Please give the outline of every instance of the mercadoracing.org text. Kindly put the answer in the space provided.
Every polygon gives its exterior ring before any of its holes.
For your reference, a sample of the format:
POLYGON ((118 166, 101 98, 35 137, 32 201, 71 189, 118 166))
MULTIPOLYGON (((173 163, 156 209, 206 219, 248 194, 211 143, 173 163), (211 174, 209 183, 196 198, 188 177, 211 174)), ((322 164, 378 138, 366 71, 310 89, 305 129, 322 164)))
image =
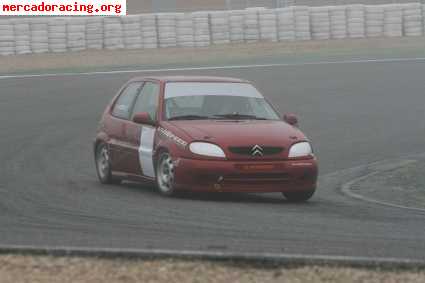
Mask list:
POLYGON ((46 1, 30 0, 0 0, 1 9, 0 11, 0 15, 18 16, 75 16, 92 15, 117 16, 126 15, 126 0, 105 1, 99 0, 86 1, 86 0, 77 1, 73 0, 69 1, 65 0, 46 1))

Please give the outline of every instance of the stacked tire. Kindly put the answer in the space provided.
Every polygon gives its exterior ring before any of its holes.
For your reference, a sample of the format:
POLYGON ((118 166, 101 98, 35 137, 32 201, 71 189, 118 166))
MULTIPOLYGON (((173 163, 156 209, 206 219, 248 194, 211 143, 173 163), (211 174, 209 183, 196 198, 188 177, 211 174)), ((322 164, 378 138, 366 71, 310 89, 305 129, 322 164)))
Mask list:
POLYGON ((260 35, 260 39, 263 41, 267 41, 276 42, 278 41, 277 28, 277 18, 275 10, 265 9, 263 10, 259 10, 259 19, 260 35))
POLYGON ((193 47, 195 46, 194 37, 194 29, 193 25, 192 14, 188 13, 181 13, 176 16, 176 26, 177 42, 177 46, 182 47, 193 47))
POLYGON ((311 40, 310 19, 309 7, 305 6, 294 6, 293 9, 295 28, 295 36, 296 40, 311 40))
POLYGON ((316 40, 321 40, 330 39, 330 25, 329 8, 327 7, 311 7, 310 10, 310 14, 311 28, 312 38, 316 40))
POLYGON ((422 9, 422 5, 419 3, 411 3, 403 5, 403 13, 404 31, 404 35, 407 36, 422 36, 423 32, 422 9))
POLYGON ((0 20, 0 55, 11 55, 15 54, 15 36, 14 27, 12 21, 9 19, 3 19, 5 20, 0 20))
POLYGON ((386 5, 384 8, 384 36, 389 37, 401 37, 403 34, 403 11, 401 5, 396 4, 392 4, 390 5, 386 5))
POLYGON ((45 53, 49 51, 48 30, 48 23, 46 18, 32 18, 30 19, 31 39, 31 49, 33 53, 45 53))
MULTIPOLYGON (((30 25, 28 19, 25 19, 17 18, 12 20, 14 27, 15 53, 18 54, 27 54, 31 53, 31 44, 30 46, 31 38, 30 25)), ((0 24, 0 38, 2 37, 3 31, 2 27, 1 26, 1 21, 0 24)))
POLYGON ((89 17, 87 18, 86 27, 86 41, 87 49, 93 49, 98 50, 103 49, 104 41, 104 27, 103 18, 101 17, 89 17))
POLYGON ((364 38, 365 36, 365 10, 364 5, 350 5, 346 7, 347 21, 347 29, 348 37, 351 38, 364 38))
POLYGON ((192 17, 194 28, 194 42, 196 47, 205 47, 210 45, 211 43, 210 33, 209 16, 208 12, 194 12, 193 14, 192 12, 192 17))
POLYGON ((374 37, 379 37, 383 36, 384 32, 384 8, 381 4, 381 6, 373 6, 367 5, 366 7, 365 5, 366 17, 366 36, 371 38, 374 37))
POLYGON ((141 28, 141 33, 143 44, 143 48, 149 49, 158 47, 158 36, 156 24, 156 16, 153 14, 144 14, 140 16, 141 28))
POLYGON ((423 4, 422 7, 422 16, 423 30, 424 36, 425 34, 425 4, 423 4))
POLYGON ((109 50, 113 50, 120 49, 124 48, 123 36, 123 31, 121 19, 120 17, 114 17, 116 16, 112 17, 105 17, 104 20, 104 48, 109 50))
POLYGON ((82 17, 72 17, 74 18, 69 18, 67 21, 67 46, 70 51, 81 51, 86 49, 86 18, 82 17))
POLYGON ((176 22, 176 13, 162 13, 157 15, 158 36, 159 42, 159 47, 164 48, 177 46, 176 22))
POLYGON ((48 20, 48 32, 49 52, 58 53, 67 51, 67 19, 65 18, 52 18, 48 20))
POLYGON ((295 28, 294 15, 293 8, 279 8, 281 9, 276 9, 277 23, 277 30, 278 40, 281 41, 291 41, 295 40, 295 28))
POLYGON ((331 6, 330 8, 329 6, 330 26, 330 37, 333 39, 342 39, 347 37, 347 17, 346 10, 345 6, 331 6))
POLYGON ((121 18, 123 27, 123 35, 124 47, 127 49, 138 49, 142 48, 143 45, 141 31, 141 25, 140 16, 138 15, 128 15, 130 16, 125 16, 121 18))
POLYGON ((245 13, 244 22, 244 38, 246 43, 258 42, 260 38, 259 18, 258 13, 258 9, 251 8, 247 9, 246 9, 245 13))
POLYGON ((233 43, 240 43, 244 42, 244 11, 242 10, 235 10, 229 12, 229 25, 230 41, 233 43))
POLYGON ((229 13, 226 11, 213 11, 215 12, 210 12, 209 16, 210 16, 211 33, 212 43, 215 44, 226 44, 230 43, 229 20, 229 13))

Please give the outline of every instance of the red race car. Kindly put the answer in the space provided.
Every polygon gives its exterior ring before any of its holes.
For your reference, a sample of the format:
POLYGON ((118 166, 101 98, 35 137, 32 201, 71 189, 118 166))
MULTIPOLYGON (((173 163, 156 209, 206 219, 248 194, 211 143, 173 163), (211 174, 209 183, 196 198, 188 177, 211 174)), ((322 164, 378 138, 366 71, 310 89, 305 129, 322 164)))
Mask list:
POLYGON ((132 79, 125 84, 104 111, 94 143, 95 160, 98 176, 102 184, 118 183, 123 180, 155 182, 160 193, 168 196, 180 190, 193 191, 226 192, 281 192, 290 201, 305 201, 311 198, 316 188, 318 171, 317 162, 308 139, 297 127, 297 118, 293 115, 285 115, 282 120, 274 109, 250 82, 238 79, 213 77, 148 77, 132 79))

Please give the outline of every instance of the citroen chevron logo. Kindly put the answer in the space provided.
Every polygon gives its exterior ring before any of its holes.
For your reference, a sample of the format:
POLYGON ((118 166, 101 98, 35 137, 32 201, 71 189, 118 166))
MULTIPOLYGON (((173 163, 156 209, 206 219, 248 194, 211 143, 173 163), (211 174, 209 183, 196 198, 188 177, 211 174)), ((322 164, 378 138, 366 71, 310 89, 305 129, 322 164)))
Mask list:
POLYGON ((253 156, 263 156, 263 148, 261 146, 257 145, 255 145, 251 150, 252 157, 253 156))

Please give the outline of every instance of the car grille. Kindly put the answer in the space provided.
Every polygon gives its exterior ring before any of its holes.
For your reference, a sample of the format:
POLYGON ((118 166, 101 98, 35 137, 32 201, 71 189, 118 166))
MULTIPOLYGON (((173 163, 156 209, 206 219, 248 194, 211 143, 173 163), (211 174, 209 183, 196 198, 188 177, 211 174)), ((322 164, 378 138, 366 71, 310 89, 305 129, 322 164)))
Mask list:
MULTIPOLYGON (((247 146, 243 147, 229 147, 229 151, 234 154, 241 155, 246 155, 253 156, 253 150, 254 146, 250 146, 246 147, 247 146)), ((262 156, 275 155, 279 154, 283 152, 285 148, 281 147, 265 146, 261 146, 262 151, 262 156)))

